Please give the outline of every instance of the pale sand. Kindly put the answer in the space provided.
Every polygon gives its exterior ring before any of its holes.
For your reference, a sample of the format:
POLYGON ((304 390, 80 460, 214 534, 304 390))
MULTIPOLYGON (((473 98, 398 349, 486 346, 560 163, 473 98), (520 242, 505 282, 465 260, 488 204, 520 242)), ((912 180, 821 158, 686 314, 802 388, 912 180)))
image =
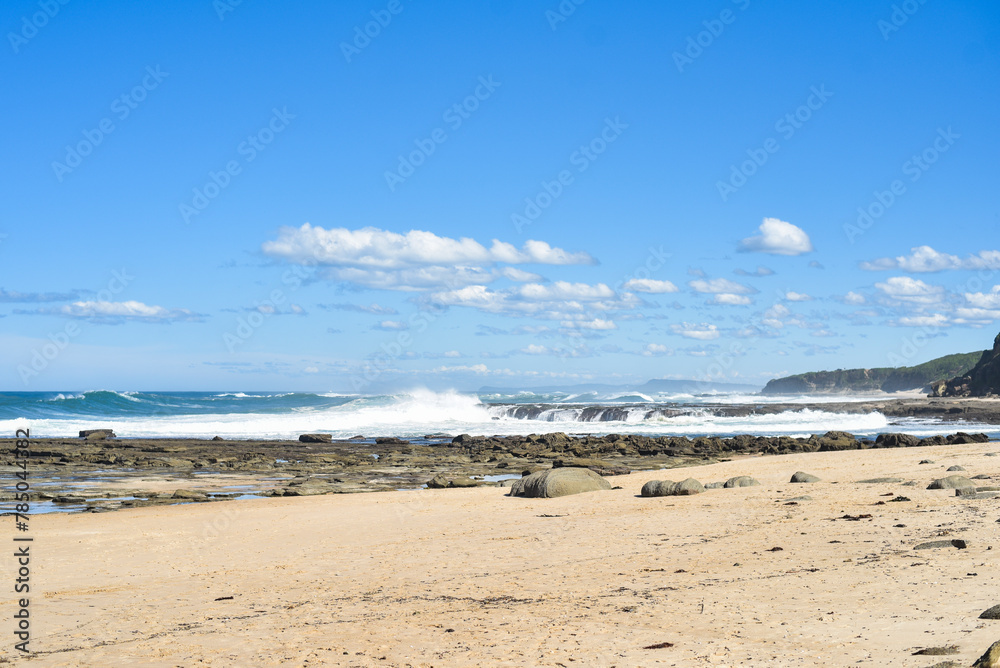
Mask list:
MULTIPOLYGON (((980 484, 1000 484, 1000 457, 985 457, 999 448, 992 444, 758 457, 711 465, 613 478, 624 489, 543 500, 509 498, 498 487, 272 499, 125 510, 106 514, 32 518, 32 659, 13 662, 44 666, 876 666, 925 667, 949 658, 967 666, 1000 636, 1000 622, 979 620, 979 612, 1000 602, 1000 575, 997 570, 1000 499, 966 500, 924 487, 953 463, 995 477, 980 484), (708 491, 698 496, 642 499, 637 492, 648 479, 695 477, 706 483, 741 474, 755 475, 762 487, 708 491), (914 544, 945 534, 969 541, 969 549, 912 550, 914 544), (954 644, 961 648, 957 656, 910 656, 919 648, 954 644), (854 483, 860 479, 889 475, 919 482, 917 486, 854 483), (815 473, 824 483, 788 484, 797 469, 815 473), (912 502, 873 505, 889 492, 905 494, 912 502), (873 514, 873 521, 830 521, 845 514, 873 514), (779 502, 805 493, 814 499, 792 506, 779 502), (641 649, 660 642, 675 643, 670 649, 641 649)), ((2 656, 13 656, 12 621, 4 613, 2 656)), ((13 580, 10 557, 3 579, 13 580)), ((2 609, 14 609, 7 593, 2 609)))

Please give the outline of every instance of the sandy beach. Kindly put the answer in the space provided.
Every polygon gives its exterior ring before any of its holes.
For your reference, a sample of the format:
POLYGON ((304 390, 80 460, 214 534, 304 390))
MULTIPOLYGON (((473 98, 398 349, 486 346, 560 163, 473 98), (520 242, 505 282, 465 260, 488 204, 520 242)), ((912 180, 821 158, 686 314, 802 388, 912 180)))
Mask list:
POLYGON ((924 489, 953 465, 961 465, 984 486, 1000 484, 1000 447, 998 443, 745 457, 711 465, 609 478, 619 489, 551 499, 508 498, 500 488, 452 489, 253 500, 130 509, 111 513, 38 516, 32 519, 32 657, 17 657, 9 640, 2 652, 12 663, 45 666, 835 666, 857 665, 925 667, 948 659, 967 666, 1000 636, 1000 622, 977 619, 981 611, 1000 602, 1000 579, 996 568, 1000 499, 956 499, 953 490, 924 489), (697 496, 640 498, 637 492, 647 480, 690 476, 708 482, 752 474, 762 486, 709 490, 697 496), (967 548, 913 549, 919 542, 952 538, 966 540, 967 548), (799 469, 820 476, 822 482, 790 485, 788 478, 799 469), (954 645, 959 649, 950 656, 913 656, 920 649, 954 645), (886 475, 917 483, 857 483, 886 475))

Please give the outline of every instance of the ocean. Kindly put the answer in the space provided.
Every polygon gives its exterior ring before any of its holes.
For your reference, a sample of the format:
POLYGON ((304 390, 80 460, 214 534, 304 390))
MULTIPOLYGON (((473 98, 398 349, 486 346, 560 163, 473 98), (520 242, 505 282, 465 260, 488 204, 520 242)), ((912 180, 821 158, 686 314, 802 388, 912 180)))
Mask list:
POLYGON ((418 389, 392 394, 373 395, 332 393, 226 392, 124 392, 105 390, 78 392, 0 392, 0 433, 12 437, 17 429, 30 428, 31 437, 75 437, 83 429, 112 428, 120 438, 150 437, 252 439, 295 439, 301 433, 326 432, 336 438, 392 436, 417 437, 430 434, 519 435, 562 431, 571 434, 715 435, 730 436, 737 434, 807 436, 833 430, 847 431, 859 436, 873 436, 886 431, 901 431, 920 436, 968 431, 983 432, 1000 439, 1000 425, 907 418, 890 418, 878 412, 839 412, 823 409, 823 404, 868 400, 872 397, 778 397, 741 393, 681 394, 644 394, 633 392, 510 392, 470 393, 418 389), (760 412, 761 408, 776 404, 793 404, 777 412, 760 412))

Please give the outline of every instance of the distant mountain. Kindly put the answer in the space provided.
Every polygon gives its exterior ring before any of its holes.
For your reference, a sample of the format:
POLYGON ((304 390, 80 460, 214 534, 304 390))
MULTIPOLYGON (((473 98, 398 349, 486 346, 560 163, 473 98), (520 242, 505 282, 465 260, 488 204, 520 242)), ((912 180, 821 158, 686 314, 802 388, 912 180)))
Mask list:
POLYGON ((949 355, 911 367, 852 369, 803 373, 769 381, 761 394, 824 394, 882 392, 894 392, 912 390, 929 390, 932 384, 944 379, 962 376, 971 370, 984 355, 982 351, 949 355))
POLYGON ((1000 395, 1000 333, 994 340, 993 350, 984 351, 975 366, 966 372, 959 372, 949 380, 933 383, 931 396, 972 396, 979 397, 1000 395))

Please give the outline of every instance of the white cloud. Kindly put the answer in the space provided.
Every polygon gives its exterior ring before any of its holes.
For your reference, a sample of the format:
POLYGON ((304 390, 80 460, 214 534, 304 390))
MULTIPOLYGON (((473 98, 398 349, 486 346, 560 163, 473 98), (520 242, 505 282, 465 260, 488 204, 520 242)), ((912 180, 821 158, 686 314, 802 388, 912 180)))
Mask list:
POLYGON ((784 298, 789 301, 798 302, 810 301, 813 298, 809 295, 792 291, 785 292, 784 298))
POLYGON ((738 248, 739 252, 759 252, 772 254, 793 256, 805 254, 814 250, 813 246, 809 237, 802 229, 790 223, 774 218, 765 218, 759 228, 760 234, 743 239, 739 244, 738 248))
POLYGON ((957 324, 967 324, 979 326, 986 325, 1000 319, 1000 309, 970 308, 958 308, 955 312, 954 322, 957 324))
POLYGON ((652 343, 646 345, 642 352, 643 356, 648 356, 669 355, 673 354, 673 350, 662 344, 652 343))
POLYGON ((44 312, 76 318, 91 318, 101 320, 127 320, 157 322, 163 322, 181 320, 201 320, 200 316, 186 309, 168 309, 161 306, 152 306, 136 301, 113 302, 103 301, 78 301, 68 305, 44 312))
POLYGON ((546 355, 550 353, 550 349, 545 346, 534 344, 530 344, 526 347, 519 351, 530 355, 546 355))
POLYGON ((515 282, 536 282, 544 279, 541 275, 531 272, 526 271, 513 267, 504 267, 499 270, 499 274, 515 282))
POLYGON ((985 309, 1000 309, 1000 285, 995 285, 989 293, 964 293, 966 301, 974 307, 985 309))
POLYGON ((903 326, 922 327, 944 327, 950 324, 947 317, 943 314, 939 314, 902 317, 897 320, 898 324, 903 326))
POLYGON ((393 331, 404 330, 408 328, 407 324, 401 321, 387 320, 383 320, 377 326, 377 328, 388 331, 393 331))
POLYGON ((963 269, 969 270, 986 269, 996 270, 1000 269, 1000 251, 992 250, 985 250, 978 253, 969 255, 964 258, 951 254, 941 253, 929 246, 912 247, 910 255, 891 258, 883 258, 860 263, 861 268, 869 271, 888 270, 899 270, 914 273, 933 272, 963 269))
POLYGON ((715 295, 712 300, 706 303, 721 305, 748 305, 752 303, 752 300, 748 297, 744 295, 740 295, 724 293, 720 293, 715 295))
POLYGON ((701 279, 689 281, 688 284, 692 289, 699 293, 718 294, 724 293, 731 294, 753 294, 758 291, 753 288, 725 278, 718 278, 716 279, 701 279))
POLYGON ((276 240, 265 242, 261 247, 265 254, 298 263, 358 267, 373 269, 397 269, 425 265, 447 266, 461 264, 480 266, 500 262, 511 264, 531 263, 561 265, 594 264, 594 259, 586 253, 571 253, 540 241, 528 240, 520 250, 511 244, 495 240, 489 249, 471 238, 454 239, 438 236, 431 232, 416 230, 401 234, 370 227, 354 230, 343 228, 326 229, 306 223, 299 228, 281 227, 276 240))
POLYGON ((320 304, 319 307, 329 310, 338 310, 353 311, 373 314, 388 315, 394 315, 398 313, 394 308, 381 306, 375 302, 369 305, 360 305, 348 303, 332 303, 330 304, 320 304))
POLYGON ((893 300, 921 305, 930 305, 940 303, 944 295, 944 288, 937 286, 931 286, 918 279, 907 277, 893 277, 884 282, 875 283, 875 287, 893 300))
POLYGON ((631 279, 624 284, 624 289, 642 293, 657 294, 674 293, 679 291, 678 287, 671 281, 650 279, 631 279))
POLYGON ((446 351, 443 355, 446 358, 458 358, 462 356, 460 352, 456 350, 446 351))
POLYGON ((564 328, 577 329, 602 330, 613 330, 618 328, 613 321, 596 318, 595 319, 583 321, 563 321, 559 324, 564 328))
POLYGON ((847 304, 856 305, 862 305, 866 303, 866 300, 864 296, 858 293, 850 291, 843 297, 843 302, 847 304))
POLYGON ((696 324, 684 322, 685 323, 671 325, 671 329, 676 333, 684 337, 700 340, 710 340, 718 338, 720 335, 716 325, 705 323, 696 324))
POLYGON ((544 284, 532 283, 523 285, 516 289, 517 294, 524 299, 536 301, 573 300, 583 300, 587 301, 614 298, 616 294, 611 288, 604 284, 591 285, 582 283, 571 283, 563 281, 558 281, 550 284, 544 284))

